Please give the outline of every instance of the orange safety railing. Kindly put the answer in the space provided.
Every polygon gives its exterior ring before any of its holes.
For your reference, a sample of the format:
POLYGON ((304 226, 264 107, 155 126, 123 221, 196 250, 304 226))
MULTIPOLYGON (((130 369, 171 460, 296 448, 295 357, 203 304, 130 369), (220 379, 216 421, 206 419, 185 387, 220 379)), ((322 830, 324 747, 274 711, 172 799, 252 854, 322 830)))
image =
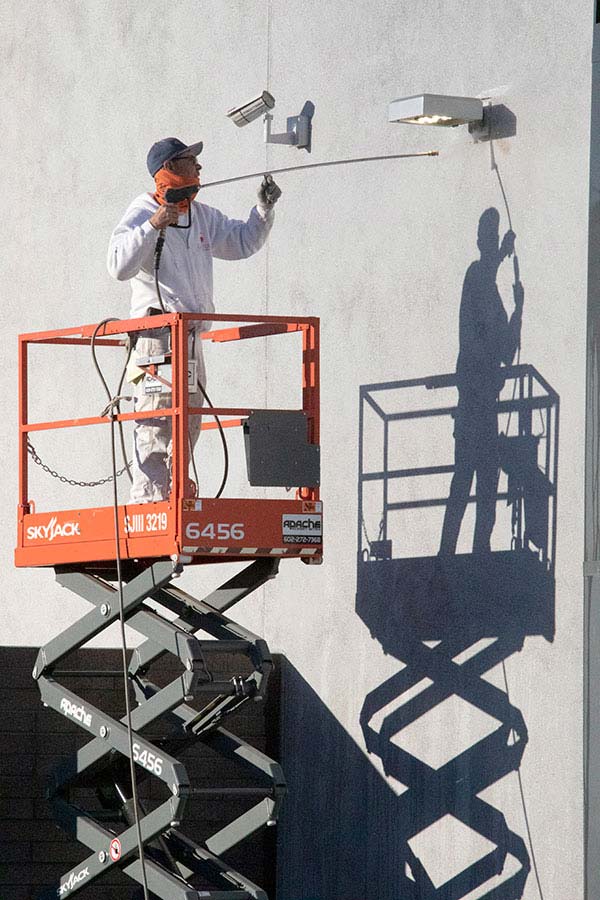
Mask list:
MULTIPOLYGON (((105 411, 107 414, 49 421, 29 421, 28 386, 31 361, 27 352, 33 344, 77 345, 122 346, 127 335, 134 336, 139 332, 169 327, 171 336, 172 368, 171 406, 160 410, 159 416, 172 418, 172 484, 169 508, 173 510, 172 539, 179 549, 184 544, 186 502, 195 496, 188 474, 190 455, 188 436, 188 418, 192 415, 204 415, 202 430, 218 427, 212 416, 220 416, 222 428, 240 426, 255 409, 233 406, 211 407, 208 422, 206 407, 191 406, 188 391, 188 334, 191 327, 197 328, 197 338, 219 344, 281 334, 302 333, 302 392, 300 409, 305 413, 308 425, 308 443, 319 444, 319 319, 312 317, 290 317, 272 316, 170 313, 146 318, 108 321, 99 328, 97 324, 21 335, 19 339, 19 533, 17 551, 17 565, 52 564, 52 553, 43 554, 44 562, 28 562, 27 550, 28 544, 26 526, 28 518, 35 515, 35 500, 29 496, 29 467, 28 441, 35 431, 54 430, 157 418, 157 410, 126 412, 105 411), (210 330, 201 330, 204 320, 217 326, 210 330)), ((294 502, 319 503, 319 489, 300 485, 294 502)), ((95 553, 90 547, 91 558, 105 558, 106 550, 104 546, 95 553)), ((165 545, 164 541, 153 555, 162 555, 165 545)), ((123 546, 124 555, 132 555, 127 546, 123 546)), ((253 500, 248 502, 263 504, 267 500, 253 500)), ((35 559, 42 560, 39 552, 35 559)))

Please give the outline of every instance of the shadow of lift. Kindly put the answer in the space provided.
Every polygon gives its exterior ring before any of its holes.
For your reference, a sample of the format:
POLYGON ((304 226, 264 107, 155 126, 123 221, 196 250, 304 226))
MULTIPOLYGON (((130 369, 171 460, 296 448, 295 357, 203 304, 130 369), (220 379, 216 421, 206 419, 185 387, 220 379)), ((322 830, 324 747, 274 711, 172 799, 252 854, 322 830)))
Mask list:
POLYGON ((452 634, 470 634, 476 640, 516 632, 523 636, 540 635, 551 642, 554 636, 554 573, 530 550, 515 551, 495 551, 482 558, 472 554, 459 554, 446 558, 434 556, 420 558, 358 561, 356 611, 386 652, 400 658, 405 645, 399 637, 408 624, 414 638, 421 640, 440 640, 452 634))
MULTIPOLYGON (((496 496, 512 505, 510 548, 483 553, 396 558, 389 532, 392 513, 446 504, 445 498, 429 497, 399 501, 390 500, 390 483, 397 479, 452 473, 453 466, 390 469, 391 424, 422 417, 453 416, 456 406, 397 409, 398 398, 406 388, 440 389, 454 387, 453 375, 361 387, 357 582, 356 611, 385 652, 403 662, 405 667, 367 695, 359 718, 368 752, 379 758, 384 773, 404 786, 404 792, 390 801, 399 820, 403 849, 398 851, 399 895, 424 900, 459 900, 474 891, 489 900, 519 900, 531 867, 525 841, 510 829, 503 814, 478 795, 519 766, 527 743, 527 730, 521 712, 510 703, 508 694, 483 676, 522 648, 526 636, 539 635, 552 642, 555 628, 555 588, 554 569, 558 435, 558 396, 532 366, 519 365, 504 370, 508 381, 515 380, 511 398, 499 400, 499 414, 516 415, 517 436, 503 440, 511 455, 502 463, 508 476, 508 488, 496 496), (433 876, 421 857, 422 835, 450 818, 470 830, 486 849, 457 871, 433 876), (450 732, 423 725, 426 716, 438 712, 445 701, 471 704, 470 717, 492 717, 496 727, 438 760, 428 744, 450 744, 458 723, 450 718, 450 732), (375 410, 383 430, 383 469, 376 471, 365 470, 365 406, 375 410), (363 492, 368 482, 380 483, 382 516, 378 541, 368 542, 364 518, 363 492), (533 410, 538 410, 543 426, 542 437, 533 435, 533 410), (404 740, 412 726, 421 736, 421 744, 404 740), (527 464, 519 465, 520 451, 530 454, 527 464), (531 446, 535 446, 534 466, 531 462, 531 446), (397 406, 386 404, 386 393, 397 406)), ((452 855, 447 842, 438 848, 438 857, 452 855)))

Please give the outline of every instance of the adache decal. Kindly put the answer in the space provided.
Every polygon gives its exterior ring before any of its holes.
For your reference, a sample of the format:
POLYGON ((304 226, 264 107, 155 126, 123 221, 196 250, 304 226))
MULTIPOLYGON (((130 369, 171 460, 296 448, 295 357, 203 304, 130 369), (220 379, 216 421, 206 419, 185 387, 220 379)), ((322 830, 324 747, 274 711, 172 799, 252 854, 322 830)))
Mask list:
POLYGON ((91 727, 92 715, 86 711, 83 705, 78 706, 67 699, 63 697, 60 704, 60 710, 66 715, 82 723, 87 727, 91 727))
POLYGON ((320 544, 322 541, 322 515, 313 514, 315 515, 305 514, 299 516, 287 514, 282 516, 282 538, 284 543, 313 544, 320 544))

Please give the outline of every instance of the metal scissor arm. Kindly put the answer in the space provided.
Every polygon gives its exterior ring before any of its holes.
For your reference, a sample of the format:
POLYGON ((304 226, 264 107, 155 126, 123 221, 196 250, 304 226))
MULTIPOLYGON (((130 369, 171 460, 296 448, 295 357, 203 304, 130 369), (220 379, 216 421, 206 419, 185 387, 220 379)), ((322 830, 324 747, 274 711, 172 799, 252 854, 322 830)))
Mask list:
MULTIPOLYGON (((251 699, 262 700, 273 663, 265 641, 227 618, 222 612, 275 576, 280 560, 259 558, 201 601, 170 584, 179 571, 173 562, 157 562, 123 585, 124 620, 146 640, 132 653, 128 674, 138 704, 131 711, 133 755, 138 784, 150 780, 162 784, 161 800, 139 802, 146 877, 151 893, 163 900, 197 900, 199 893, 189 881, 197 876, 213 884, 215 889, 203 889, 199 896, 221 900, 267 900, 265 892, 220 860, 218 856, 264 826, 275 824, 286 786, 278 763, 222 727, 224 720, 251 699), (249 787, 194 786, 177 754, 198 744, 208 747, 255 782, 249 787), (251 807, 198 844, 179 831, 187 804, 209 798, 249 800, 251 807), (182 671, 163 687, 149 678, 152 666, 167 653, 179 660, 182 671), (211 670, 215 652, 223 669, 223 659, 232 661, 226 674, 211 670), (175 621, 164 613, 176 613, 175 621), (240 658, 246 659, 240 672, 240 658)), ((40 650, 34 670, 43 703, 79 725, 92 738, 55 771, 50 796, 58 823, 74 838, 92 852, 42 896, 48 900, 71 897, 116 865, 137 883, 143 883, 130 778, 130 744, 126 717, 118 719, 58 682, 69 670, 58 670, 57 664, 119 618, 118 591, 106 581, 83 570, 56 573, 58 582, 92 604, 94 608, 40 650), (93 787, 101 809, 84 809, 77 800, 77 791, 93 787)), ((89 673, 91 681, 103 672, 89 673)))

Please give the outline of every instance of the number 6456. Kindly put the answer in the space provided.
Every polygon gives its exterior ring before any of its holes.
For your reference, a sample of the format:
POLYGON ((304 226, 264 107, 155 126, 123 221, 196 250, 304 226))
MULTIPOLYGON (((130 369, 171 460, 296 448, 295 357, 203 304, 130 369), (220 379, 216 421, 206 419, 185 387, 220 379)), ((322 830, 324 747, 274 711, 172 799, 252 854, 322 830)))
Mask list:
POLYGON ((141 749, 140 745, 137 742, 133 744, 133 757, 135 762, 137 762, 149 771, 158 776, 162 775, 162 769, 163 759, 154 754, 146 749, 141 749))
POLYGON ((209 523, 201 528, 201 523, 192 522, 187 525, 185 534, 187 539, 196 540, 202 538, 206 538, 210 540, 231 540, 238 541, 243 539, 245 535, 245 530, 244 523, 209 523))

